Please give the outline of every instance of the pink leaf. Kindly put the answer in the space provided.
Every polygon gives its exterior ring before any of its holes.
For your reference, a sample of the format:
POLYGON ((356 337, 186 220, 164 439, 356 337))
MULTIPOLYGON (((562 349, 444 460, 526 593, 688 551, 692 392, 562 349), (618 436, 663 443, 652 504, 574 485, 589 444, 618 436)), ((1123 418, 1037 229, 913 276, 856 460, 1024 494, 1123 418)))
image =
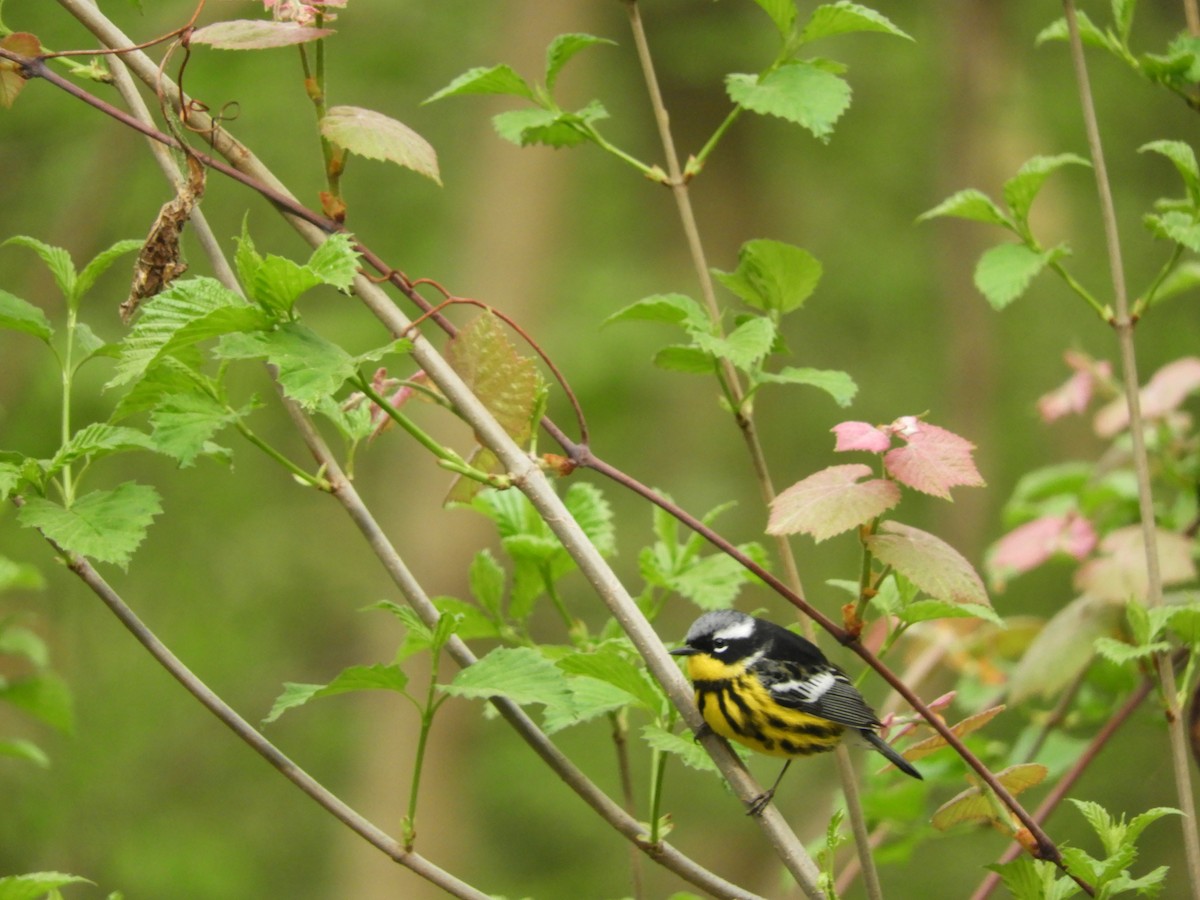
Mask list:
MULTIPOLYGON (((1178 408, 1186 398, 1200 388, 1200 357, 1185 357, 1168 364, 1159 369, 1141 390, 1139 395, 1142 414, 1146 420, 1161 419, 1178 408)), ((1129 426, 1129 414, 1125 399, 1121 397, 1108 404, 1096 414, 1093 424, 1094 429, 1100 437, 1112 438, 1129 426)))
POLYGON ((312 28, 293 22, 258 20, 231 20, 211 24, 195 30, 190 37, 190 43, 211 45, 214 49, 237 50, 255 50, 285 46, 312 41, 333 34, 333 30, 312 28))
MULTIPOLYGON (((1124 603, 1131 598, 1144 601, 1148 598, 1145 546, 1139 525, 1131 525, 1113 531, 1100 542, 1099 555, 1082 565, 1076 573, 1075 586, 1081 591, 1101 599, 1124 603)), ((1156 535, 1161 581, 1166 586, 1190 581, 1196 578, 1196 567, 1191 556, 1191 539, 1182 534, 1158 529, 1156 535)))
POLYGON ((999 581, 1008 575, 1026 572, 1044 563, 1056 554, 1064 553, 1080 561, 1095 547, 1097 539, 1096 532, 1089 521, 1075 512, 1062 515, 1041 517, 1025 524, 1008 533, 997 542, 989 563, 999 581))
POLYGON ((949 488, 956 486, 981 486, 985 484, 972 459, 973 443, 947 430, 906 416, 893 425, 894 432, 907 442, 906 446, 893 449, 885 454, 884 463, 889 473, 897 480, 919 491, 950 500, 949 488))
POLYGON ((806 533, 820 541, 870 521, 898 503, 900 499, 900 489, 892 482, 876 478, 860 483, 860 479, 872 474, 871 468, 864 464, 851 464, 826 468, 793 485, 780 493, 772 503, 767 532, 771 534, 806 533))
POLYGON ((904 524, 889 521, 882 524, 879 531, 866 538, 866 546, 882 562, 891 566, 929 596, 935 599, 957 604, 971 603, 990 607, 990 600, 981 578, 972 566, 959 552, 936 536, 904 524))
POLYGON ((1038 399, 1037 405, 1040 416, 1046 422, 1051 422, 1070 414, 1081 414, 1090 402, 1096 386, 1111 381, 1111 364, 1107 361, 1096 361, 1078 351, 1066 351, 1064 359, 1074 372, 1068 380, 1057 388, 1038 399))
POLYGON ((862 450, 875 453, 881 453, 887 450, 891 444, 891 439, 888 434, 875 426, 865 422, 850 421, 837 424, 832 430, 836 436, 835 451, 840 452, 856 450, 862 450))

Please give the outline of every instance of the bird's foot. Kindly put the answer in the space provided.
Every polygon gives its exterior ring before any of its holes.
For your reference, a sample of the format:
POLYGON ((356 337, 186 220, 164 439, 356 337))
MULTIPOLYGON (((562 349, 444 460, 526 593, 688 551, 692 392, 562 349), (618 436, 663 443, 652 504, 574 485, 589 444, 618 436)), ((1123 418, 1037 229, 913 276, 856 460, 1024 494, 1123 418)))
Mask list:
POLYGON ((762 812, 771 802, 775 792, 773 788, 757 796, 749 805, 746 814, 750 816, 759 816, 762 812))

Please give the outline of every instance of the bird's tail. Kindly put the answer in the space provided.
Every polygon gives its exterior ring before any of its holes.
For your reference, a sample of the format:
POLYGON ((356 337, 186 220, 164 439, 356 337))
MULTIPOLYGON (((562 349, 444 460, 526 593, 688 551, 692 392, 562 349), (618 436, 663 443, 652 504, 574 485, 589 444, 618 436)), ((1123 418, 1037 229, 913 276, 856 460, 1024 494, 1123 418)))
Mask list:
POLYGON ((904 773, 916 779, 923 780, 923 776, 905 759, 875 732, 864 728, 861 733, 867 742, 904 773))

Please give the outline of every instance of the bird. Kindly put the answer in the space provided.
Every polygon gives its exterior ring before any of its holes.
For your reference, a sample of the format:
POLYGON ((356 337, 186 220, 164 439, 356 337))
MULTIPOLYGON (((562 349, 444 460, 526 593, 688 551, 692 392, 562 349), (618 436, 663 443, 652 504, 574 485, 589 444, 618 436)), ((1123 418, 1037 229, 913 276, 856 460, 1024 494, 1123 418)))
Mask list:
POLYGON ((793 759, 834 749, 847 732, 856 734, 908 776, 923 780, 922 774, 879 736, 880 720, 842 670, 830 663, 815 644, 775 623, 731 609, 706 612, 689 627, 683 644, 669 653, 685 658, 688 675, 695 690, 695 699, 707 729, 758 752, 788 759, 771 788, 751 802, 748 814, 757 815, 769 803, 793 759))

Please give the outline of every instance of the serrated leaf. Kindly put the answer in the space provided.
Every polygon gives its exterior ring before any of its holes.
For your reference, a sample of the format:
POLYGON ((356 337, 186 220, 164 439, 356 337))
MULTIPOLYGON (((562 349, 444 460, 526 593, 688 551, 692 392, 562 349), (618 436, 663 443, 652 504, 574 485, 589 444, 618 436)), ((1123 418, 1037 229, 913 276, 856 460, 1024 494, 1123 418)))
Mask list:
POLYGON ((570 702, 570 692, 566 683, 566 674, 547 658, 532 648, 501 648, 494 649, 476 663, 459 672, 450 684, 440 686, 444 691, 455 696, 484 699, 496 696, 504 696, 519 704, 541 703, 558 705, 570 702))
POLYGON ((705 332, 696 332, 693 336, 694 343, 702 351, 714 357, 724 359, 743 371, 752 371, 770 351, 777 337, 777 329, 769 318, 756 316, 744 321, 723 339, 705 332))
POLYGON ((344 292, 349 291, 358 272, 360 254, 353 246, 354 240, 350 235, 343 233, 336 233, 329 236, 315 249, 305 266, 324 283, 344 292))
POLYGON ((923 599, 907 604, 897 612, 897 616, 901 621, 911 624, 919 622, 948 618, 977 618, 982 619, 1000 627, 1004 627, 1004 621, 991 607, 972 603, 956 603, 935 599, 923 599))
POLYGON ((215 49, 228 50, 255 50, 294 45, 324 38, 334 33, 332 29, 315 28, 294 22, 263 20, 228 20, 211 24, 192 31, 189 38, 191 44, 209 45, 215 49))
POLYGON ((432 145, 408 126, 379 112, 352 106, 337 106, 329 109, 320 122, 320 131, 325 138, 342 148, 363 157, 391 162, 414 171, 441 185, 437 155, 432 145))
POLYGON ((756 113, 776 116, 802 126, 820 140, 827 142, 835 124, 850 104, 851 89, 843 78, 809 61, 793 61, 760 77, 755 75, 733 74, 726 77, 727 93, 735 103, 756 113))
POLYGON ((538 144, 559 148, 575 146, 588 139, 580 126, 608 117, 606 109, 597 101, 592 101, 588 105, 574 113, 542 108, 521 109, 499 114, 493 118, 493 125, 501 137, 519 146, 538 144))
MULTIPOLYGON (((0 62, 0 106, 11 108, 17 97, 23 89, 27 80, 18 64, 3 58, 0 62)), ((28 58, 35 58, 43 52, 39 41, 35 35, 24 32, 13 32, 5 35, 0 41, 0 46, 12 53, 28 58)))
POLYGON ((42 260, 50 271, 63 297, 73 304, 76 294, 77 275, 74 264, 67 250, 63 248, 50 245, 29 236, 17 235, 5 240, 0 246, 20 246, 34 251, 42 260))
POLYGON ((1037 156, 1024 163, 1016 175, 1006 182, 1003 189, 1004 197, 1017 222, 1022 223, 1027 221, 1029 210, 1046 178, 1056 170, 1067 165, 1080 165, 1091 168, 1088 160, 1075 154, 1067 153, 1053 156, 1037 156))
POLYGON ((604 681, 587 677, 573 677, 567 679, 568 699, 546 703, 543 719, 543 727, 547 734, 552 734, 565 728, 586 722, 629 705, 630 697, 626 692, 604 681))
POLYGON ((790 34, 796 18, 795 0, 754 0, 757 4, 769 15, 781 36, 787 38, 790 34))
POLYGON ((615 526, 611 507, 601 490, 593 484, 586 482, 574 482, 569 487, 563 497, 563 504, 582 529, 595 549, 603 556, 608 557, 616 552, 615 526))
POLYGON ((1160 215, 1147 213, 1142 222, 1150 232, 1158 237, 1173 241, 1194 252, 1200 252, 1200 224, 1192 214, 1179 211, 1170 211, 1160 215))
POLYGON ((94 883, 85 878, 54 872, 38 872, 0 878, 0 899, 5 900, 43 900, 48 895, 69 884, 84 883, 90 884, 94 883))
POLYGON ((1013 230, 1014 225, 1000 207, 987 195, 976 189, 964 189, 952 195, 933 208, 921 214, 916 221, 921 222, 940 217, 954 217, 998 225, 1013 230))
POLYGON ((1147 143, 1139 148, 1139 152, 1155 152, 1165 157, 1172 162, 1178 171, 1185 185, 1192 206, 1200 205, 1200 171, 1193 148, 1188 144, 1181 141, 1160 140, 1147 143))
POLYGON ((273 722, 288 710, 305 704, 312 699, 359 691, 374 690, 386 690, 404 694, 408 683, 408 677, 397 665, 375 664, 370 666, 360 665, 346 668, 327 684, 313 684, 285 683, 283 691, 275 701, 270 712, 263 720, 264 725, 273 722))
POLYGON ((690 297, 682 294, 673 293, 648 296, 612 314, 604 321, 604 325, 628 321, 651 321, 679 325, 686 331, 691 332, 707 329, 709 322, 709 318, 699 303, 690 297))
POLYGON ((951 499, 950 488, 960 486, 984 486, 985 482, 975 466, 972 456, 975 447, 971 442, 948 430, 917 420, 907 427, 896 430, 904 445, 887 451, 883 458, 886 471, 898 481, 921 492, 946 499, 951 499))
MULTIPOLYGON (((1076 15, 1081 41, 1086 45, 1112 51, 1119 48, 1109 40, 1108 34, 1090 19, 1083 10, 1077 10, 1076 15)), ((1035 47, 1049 41, 1065 41, 1070 38, 1065 19, 1058 19, 1042 30, 1035 38, 1035 47)))
POLYGON ((0 289, 0 328, 29 334, 48 344, 53 334, 53 329, 44 312, 39 307, 0 289))
MULTIPOLYGON (((852 32, 879 32, 912 40, 911 36, 900 29, 879 12, 864 6, 844 0, 838 2, 819 6, 814 11, 800 33, 801 40, 806 43, 825 37, 852 32)), ((788 4, 792 6, 792 0, 787 0, 788 4)))
POLYGON ((788 366, 775 373, 762 371, 755 373, 754 380, 759 383, 796 384, 817 387, 831 396, 839 406, 846 407, 850 405, 859 388, 848 373, 838 370, 823 370, 805 367, 794 367, 788 366))
POLYGON ((248 228, 248 212, 243 219, 241 233, 236 240, 235 263, 239 280, 244 288, 253 285, 257 271, 263 260, 262 256, 258 253, 248 228))
POLYGON ((925 531, 895 521, 884 521, 877 532, 865 538, 866 547, 883 563, 891 566, 932 598, 954 603, 968 603, 990 607, 990 600, 981 578, 965 557, 943 540, 925 531))
MULTIPOLYGON (((962 792, 939 808, 931 818, 931 824, 940 830, 944 830, 957 824, 979 821, 987 822, 998 821, 1004 826, 1008 826, 1008 821, 998 820, 995 806, 980 787, 973 787, 962 792)), ((1028 763, 1009 767, 996 773, 997 780, 1012 794, 1017 794, 1041 782, 1047 774, 1046 768, 1038 764, 1028 763)))
POLYGON ((322 398, 333 395, 358 369, 358 361, 340 347, 328 341, 302 324, 288 322, 269 332, 257 332, 222 341, 217 353, 224 358, 249 358, 264 357, 279 370, 277 378, 286 395, 307 409, 313 409, 322 398))
POLYGON ((603 645, 591 652, 574 652, 558 660, 557 664, 566 674, 602 681, 618 689, 625 695, 623 703, 633 702, 654 713, 662 706, 662 696, 647 679, 645 670, 636 665, 612 643, 603 645))
POLYGON ((533 417, 543 386, 543 381, 532 358, 520 356, 495 316, 484 312, 467 324, 447 345, 445 358, 515 442, 522 444, 529 440, 534 426, 533 417))
POLYGON ((860 480, 873 474, 869 465, 849 464, 826 468, 785 489, 772 501, 767 533, 775 535, 781 534, 808 533, 818 542, 866 523, 896 505, 900 499, 900 488, 893 482, 873 477, 864 483, 860 480))
POLYGON ((421 104, 427 104, 451 96, 471 94, 503 94, 519 96, 532 101, 535 95, 529 86, 509 65, 499 65, 491 68, 481 67, 473 68, 458 76, 449 84, 424 100, 421 104))
POLYGON ((506 577, 503 569, 489 550, 485 548, 477 552, 468 569, 468 583, 472 595, 483 609, 487 610, 493 619, 500 619, 506 577))
MULTIPOLYGON (((736 599, 741 588, 755 579, 740 562, 724 554, 715 553, 696 560, 666 579, 665 586, 690 600, 703 610, 711 610, 730 607, 736 599)), ((738 548, 760 564, 766 564, 766 554, 758 544, 746 544, 738 548)))
POLYGON ((18 518, 23 526, 36 528, 66 551, 126 568, 133 552, 141 542, 150 523, 162 510, 157 492, 151 487, 127 481, 113 490, 96 491, 78 498, 69 509, 41 497, 30 497, 18 512, 18 518))
POLYGON ((119 386, 142 376, 163 357, 172 355, 201 341, 229 333, 253 331, 266 327, 270 322, 263 311, 245 303, 242 298, 211 278, 198 278, 175 282, 168 290, 157 295, 146 303, 132 331, 121 344, 115 374, 107 386, 119 386))
POLYGON ((681 735, 670 732, 657 725, 644 725, 641 731, 642 737, 652 749, 674 755, 687 766, 697 770, 718 773, 716 765, 701 744, 689 733, 681 735))
POLYGON ((571 33, 556 36, 548 47, 546 53, 545 83, 547 90, 552 91, 563 66, 574 56, 584 49, 601 44, 615 45, 615 41, 583 33, 571 33))
MULTIPOLYGON (((956 737, 963 737, 983 728, 1006 708, 1004 705, 997 705, 966 717, 948 728, 956 737)), ((904 752, 905 757, 911 761, 916 761, 929 755, 941 748, 947 746, 946 739, 940 734, 936 734, 913 744, 906 748, 904 752)))
POLYGON ((198 393, 166 395, 154 409, 150 418, 154 431, 153 439, 156 450, 177 460, 182 468, 193 464, 197 456, 206 451, 210 441, 218 431, 245 415, 249 408, 240 411, 229 409, 223 404, 206 395, 198 393))
POLYGON ((1024 293, 1033 279, 1052 261, 1065 254, 1065 248, 1055 248, 1039 253, 1023 244, 1009 243, 995 246, 984 252, 977 265, 974 274, 974 283, 994 309, 1001 310, 1024 293))
POLYGON ((289 313, 299 296, 320 284, 321 280, 313 270, 292 260, 275 255, 268 255, 257 269, 253 283, 248 286, 252 297, 269 311, 276 313, 289 313))
POLYGON ((656 367, 671 371, 675 371, 693 374, 709 374, 714 371, 715 363, 711 355, 694 346, 670 345, 657 352, 653 359, 653 363, 656 367))
POLYGON ((92 423, 74 434, 66 444, 62 446, 46 467, 46 475, 52 475, 71 463, 81 458, 92 457, 98 458, 120 452, 139 449, 154 449, 154 444, 149 436, 135 429, 103 423, 92 423))
POLYGON ((78 297, 84 296, 94 285, 97 279, 122 256, 141 248, 143 244, 142 240, 131 239, 120 241, 98 254, 90 261, 86 265, 78 277, 75 289, 78 297))
POLYGON ((719 282, 749 305, 764 311, 772 311, 784 314, 800 308, 816 288, 823 271, 820 262, 807 250, 779 241, 759 239, 746 242, 739 250, 737 267, 733 273, 711 270, 719 282))

